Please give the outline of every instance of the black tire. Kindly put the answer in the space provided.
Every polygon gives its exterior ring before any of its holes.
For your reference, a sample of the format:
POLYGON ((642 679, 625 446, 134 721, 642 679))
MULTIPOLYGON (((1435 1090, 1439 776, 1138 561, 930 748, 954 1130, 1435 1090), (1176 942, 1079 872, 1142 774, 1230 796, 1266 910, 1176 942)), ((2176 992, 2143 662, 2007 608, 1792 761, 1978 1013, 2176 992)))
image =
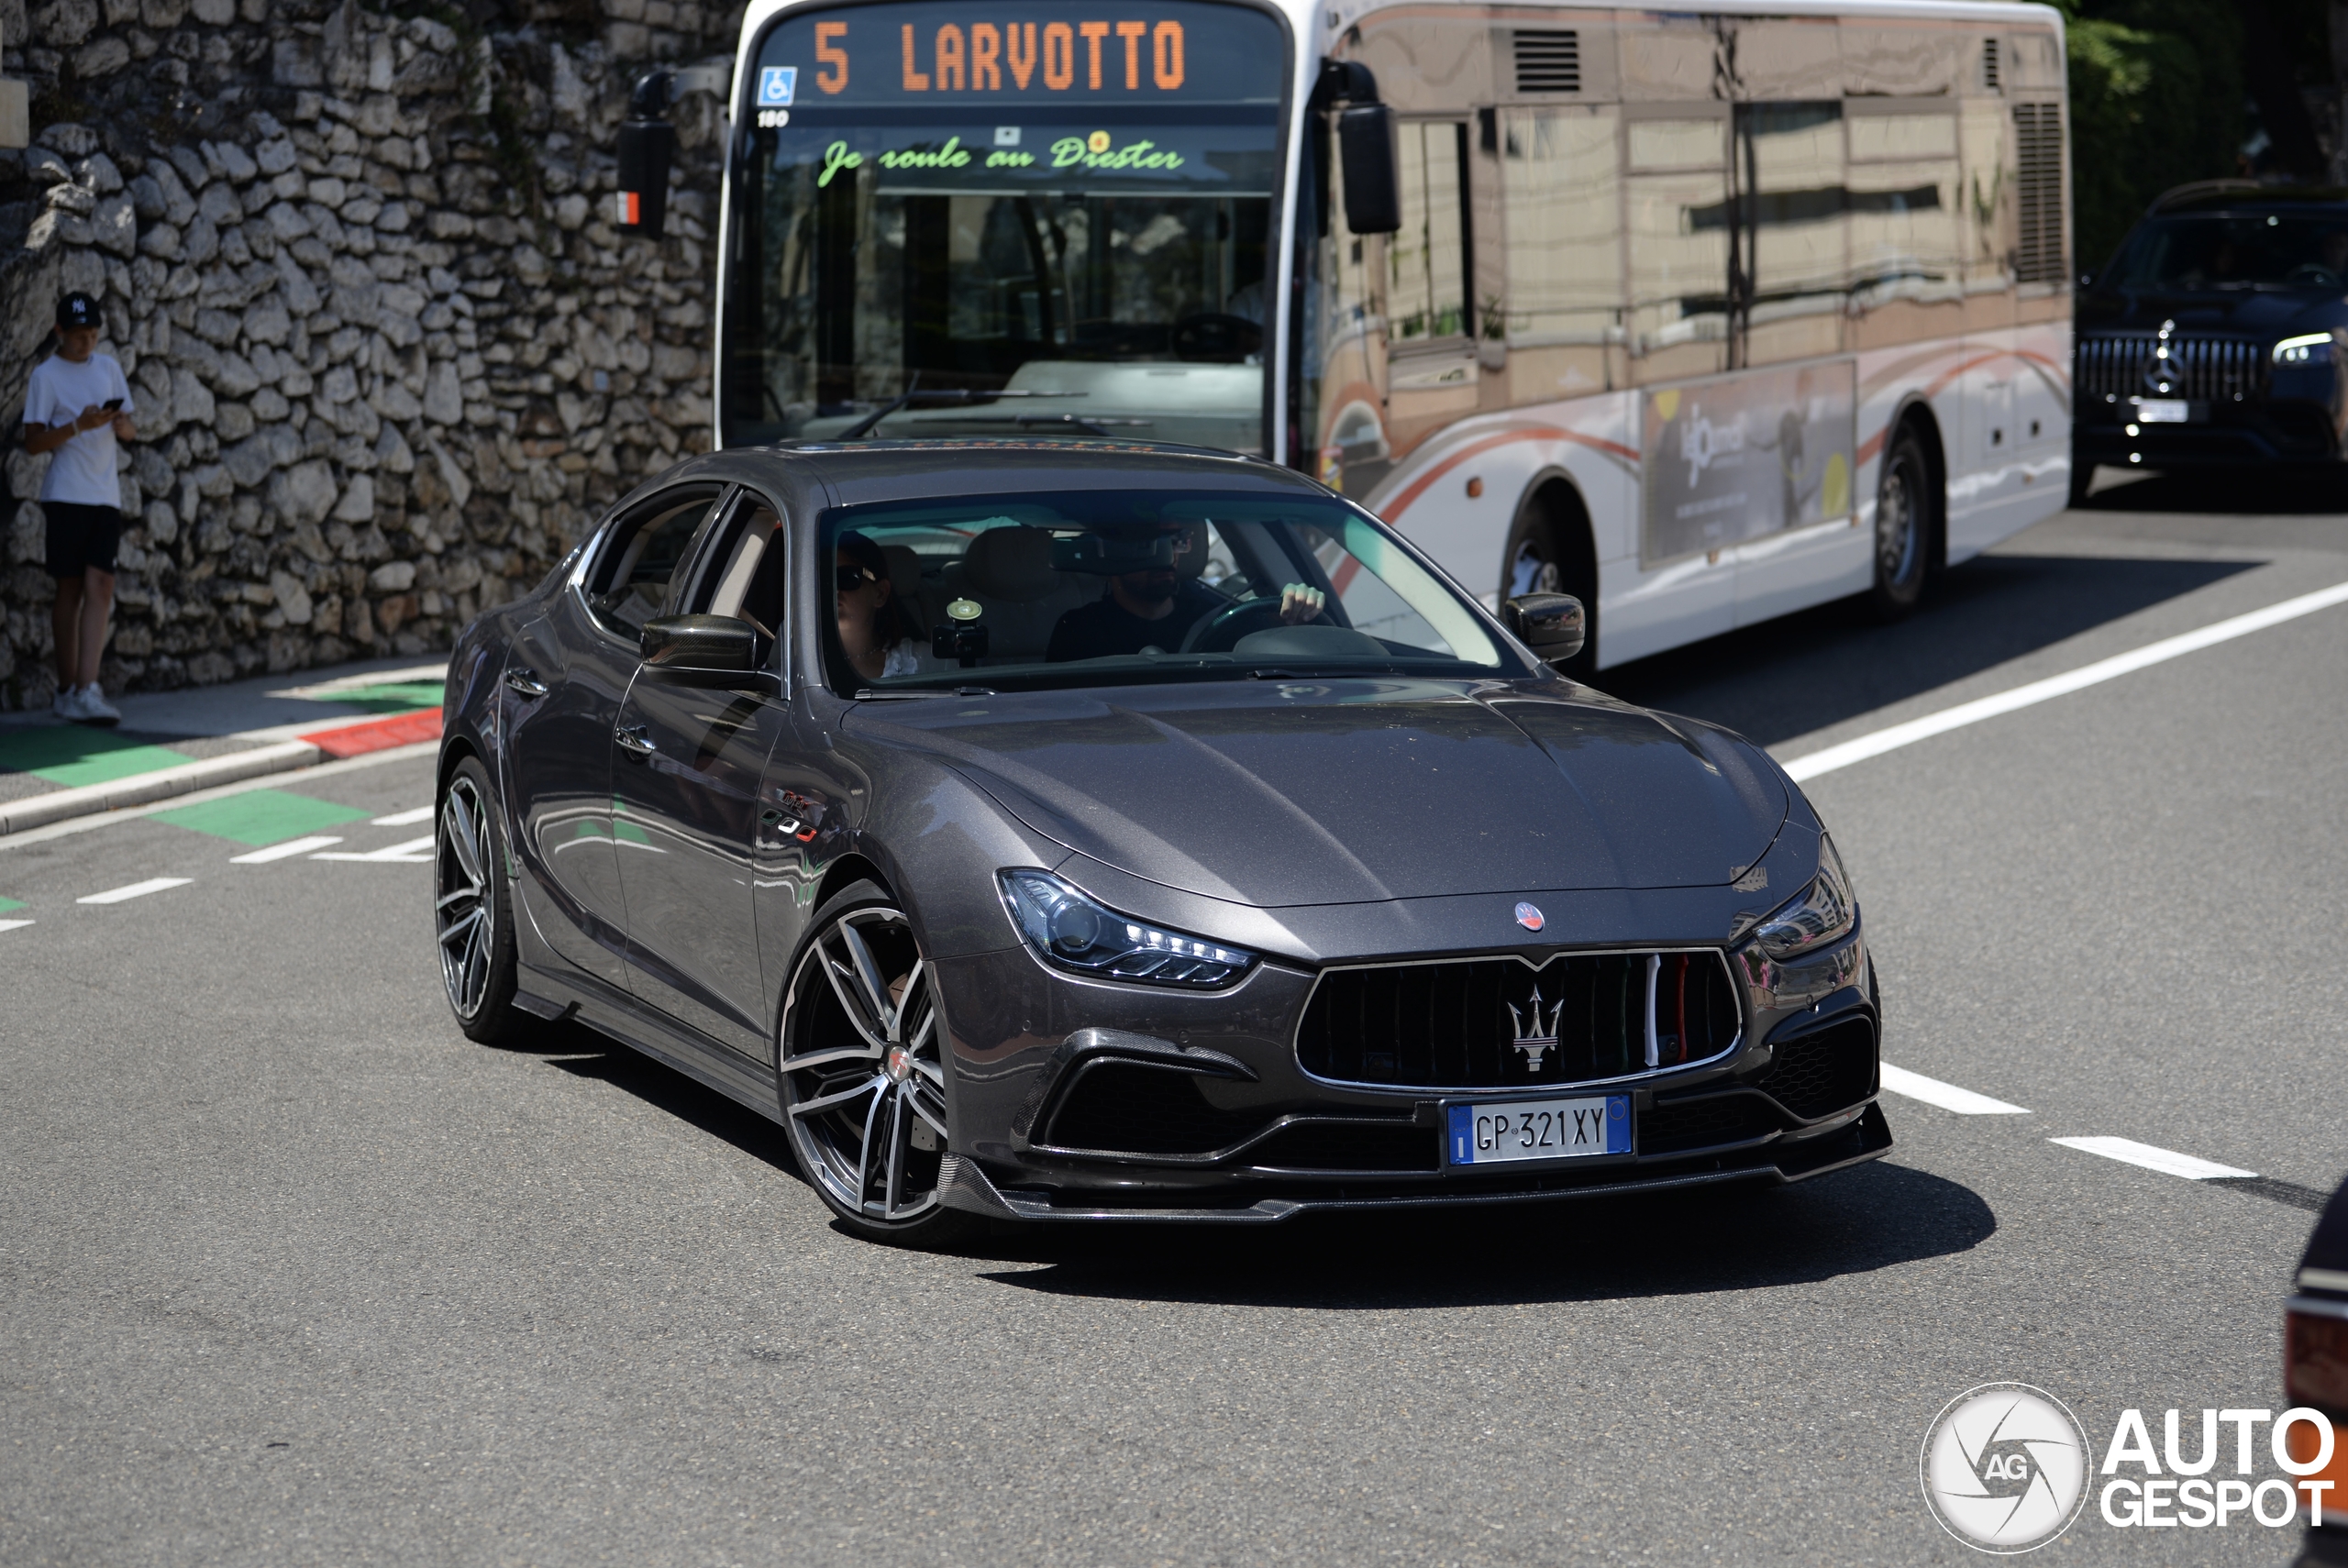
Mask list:
POLYGON ((940 1165, 947 1151, 944 1027, 936 1008, 934 977, 908 920, 886 889, 859 880, 819 907, 792 965, 778 1037, 777 1084, 786 1137, 808 1181, 846 1230, 888 1244, 927 1247, 957 1243, 987 1233, 987 1220, 937 1202, 940 1165))
POLYGON ((1569 679, 1587 682, 1595 672, 1598 633, 1595 581, 1583 581, 1586 572, 1567 548, 1545 491, 1537 491, 1524 498, 1512 526, 1503 561, 1500 597, 1501 602, 1533 591, 1574 594, 1583 604, 1586 632, 1583 648, 1574 658, 1552 667, 1569 679))
POLYGON ((2069 508, 2077 509, 2087 502, 2097 469, 2097 464, 2082 459, 2075 454, 2072 462, 2069 474, 2066 504, 2069 508))
POLYGON ((1885 454, 1879 477, 1876 518, 1873 585, 1868 597, 1872 610, 1883 621, 1898 621, 1911 613, 1922 599, 1930 567, 1938 511, 1922 444, 1911 427, 1902 426, 1885 454))
POLYGON ((507 1044, 526 1035, 538 1021, 513 1006, 518 981, 510 887, 501 872, 506 862, 501 819, 488 773, 479 759, 468 756, 449 774, 436 814, 434 904, 437 946, 445 991, 460 1029, 471 1040, 486 1044, 507 1044))

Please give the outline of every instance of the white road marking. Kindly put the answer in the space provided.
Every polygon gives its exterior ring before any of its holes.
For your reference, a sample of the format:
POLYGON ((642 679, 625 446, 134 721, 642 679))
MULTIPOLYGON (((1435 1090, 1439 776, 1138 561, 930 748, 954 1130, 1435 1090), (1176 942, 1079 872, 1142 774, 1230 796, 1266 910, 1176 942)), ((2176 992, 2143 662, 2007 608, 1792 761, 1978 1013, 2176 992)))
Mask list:
POLYGON ((304 784, 327 777, 387 764, 437 756, 440 746, 438 741, 427 741, 320 764, 292 772, 268 775, 156 801, 0 835, 0 852, 138 820, 160 812, 227 798, 260 788, 284 788, 289 780, 304 784))
POLYGON ((2348 582, 2223 621, 2055 676, 1970 701, 1832 745, 1783 765, 1792 779, 1802 781, 1951 731, 2034 704, 2348 602, 2348 582))
POLYGON ((1884 1063, 1878 1065, 1882 1088, 1959 1115, 2031 1114, 2029 1110, 1884 1063))
POLYGON ((232 857, 230 863, 244 865, 263 864, 326 848, 344 841, 338 835, 315 835, 288 841, 232 857))
POLYGON ((2152 1170, 2193 1180, 2255 1177, 2256 1173, 2117 1137, 2053 1137, 2052 1143, 2152 1170))
POLYGON ((29 919, 0 919, 0 933, 19 929, 32 925, 35 922, 29 919))
POLYGON ((429 864, 432 858, 431 850, 436 839, 428 835, 368 852, 359 853, 344 852, 317 854, 310 857, 321 860, 350 862, 429 864))
POLYGON ((102 905, 116 903, 189 884, 194 879, 183 878, 156 878, 96 894, 79 898, 76 902, 86 905, 102 905))
POLYGON ((430 805, 426 805, 372 820, 371 825, 381 827, 397 827, 413 825, 431 820, 437 808, 430 805))

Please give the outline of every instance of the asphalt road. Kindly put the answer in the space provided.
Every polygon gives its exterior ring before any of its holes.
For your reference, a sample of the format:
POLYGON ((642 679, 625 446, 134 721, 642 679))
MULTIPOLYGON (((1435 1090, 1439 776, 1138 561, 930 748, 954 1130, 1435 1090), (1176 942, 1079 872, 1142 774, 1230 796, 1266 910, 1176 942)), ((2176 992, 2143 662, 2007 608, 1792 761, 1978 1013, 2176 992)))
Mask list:
MULTIPOLYGON (((2326 611, 1822 776, 1809 785, 1856 879, 1885 979, 1888 1061, 2029 1111, 1968 1117, 1887 1095, 1897 1145, 1886 1161, 1796 1189, 1453 1216, 1299 1223, 1267 1232, 1085 1231, 1003 1239, 969 1256, 887 1251, 836 1232, 768 1123, 583 1032, 515 1053, 464 1042, 437 995, 420 858, 231 860, 291 820, 362 856, 430 831, 374 821, 428 804, 429 765, 413 758, 309 778, 238 812, 140 820, 0 849, 0 1562, 1127 1563, 1975 1562, 1921 1504, 1917 1448, 1934 1412, 1976 1383, 2024 1380, 2068 1402, 2100 1454, 2122 1408, 2215 1407, 2279 1408, 2279 1305, 2312 1216, 2292 1201, 2348 1170, 2341 1103, 2348 778, 2348 607, 2326 611), (2259 1174, 2261 1182, 2188 1181, 2049 1142, 2119 1136, 2259 1174), (107 905, 74 900, 160 878, 185 882, 107 905)), ((1788 757, 2348 579, 2348 498, 2153 478, 2052 522, 1952 577, 1928 613, 1885 630, 1831 608, 1611 673, 1602 685, 1742 727, 1788 757)), ((2089 1507, 2043 1562, 2286 1563, 2295 1529, 2113 1529, 2089 1507)))

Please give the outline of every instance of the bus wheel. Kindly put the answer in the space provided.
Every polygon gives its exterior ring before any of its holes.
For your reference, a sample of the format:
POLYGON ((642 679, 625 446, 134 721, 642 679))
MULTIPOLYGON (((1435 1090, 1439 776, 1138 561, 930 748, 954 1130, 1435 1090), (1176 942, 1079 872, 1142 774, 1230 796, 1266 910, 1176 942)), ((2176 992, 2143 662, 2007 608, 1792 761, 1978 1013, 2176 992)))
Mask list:
POLYGON ((1530 593, 1553 592, 1574 594, 1583 602, 1587 633, 1582 652, 1556 668, 1568 679, 1587 681, 1595 671, 1598 634, 1594 555, 1589 547, 1589 530, 1578 499, 1555 483, 1524 499, 1512 530, 1505 557, 1501 596, 1503 601, 1530 593))
POLYGON ((1928 467, 1922 446, 1912 430, 1903 426, 1883 460, 1876 513, 1874 580, 1869 600, 1877 615, 1888 621, 1902 619, 1915 609, 1922 597, 1929 566, 1933 512, 1928 467))

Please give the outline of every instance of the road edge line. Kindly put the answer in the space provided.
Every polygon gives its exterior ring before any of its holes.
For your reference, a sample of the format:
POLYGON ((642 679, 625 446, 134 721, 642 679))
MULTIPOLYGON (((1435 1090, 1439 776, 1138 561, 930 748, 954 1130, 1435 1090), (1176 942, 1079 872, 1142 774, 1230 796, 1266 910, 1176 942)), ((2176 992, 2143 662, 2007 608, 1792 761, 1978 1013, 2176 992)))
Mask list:
MULTIPOLYGON (((257 788, 279 773, 267 773, 153 802, 105 811, 96 811, 42 826, 0 834, 0 852, 147 817, 177 805, 200 804, 257 788)), ((328 777, 378 765, 437 755, 438 741, 417 743, 333 761, 324 761, 298 770, 306 778, 328 777)))
POLYGON ((2341 583, 2198 628, 2057 675, 1930 713, 1833 745, 1780 764, 1790 778, 1799 783, 1939 734, 2043 701, 2348 602, 2348 583, 2341 583))
POLYGON ((316 761, 326 754, 316 745, 305 741, 288 741, 131 776, 106 783, 55 791, 0 804, 0 838, 68 819, 170 799, 213 786, 296 769, 316 761))

